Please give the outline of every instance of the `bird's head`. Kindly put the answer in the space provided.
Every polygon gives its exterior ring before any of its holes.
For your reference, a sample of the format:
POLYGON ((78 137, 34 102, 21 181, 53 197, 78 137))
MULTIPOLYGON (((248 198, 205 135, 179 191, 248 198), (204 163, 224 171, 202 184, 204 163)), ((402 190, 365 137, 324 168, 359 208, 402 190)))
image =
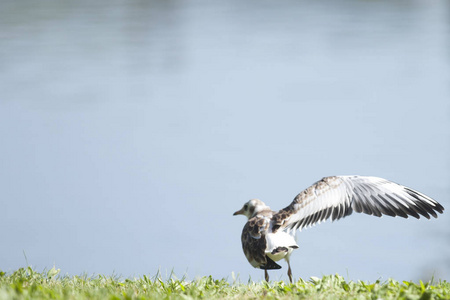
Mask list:
POLYGON ((260 212, 266 210, 270 210, 270 209, 265 203, 258 199, 253 199, 244 204, 244 205, 240 210, 235 212, 233 215, 243 215, 247 217, 249 219, 251 218, 260 212))

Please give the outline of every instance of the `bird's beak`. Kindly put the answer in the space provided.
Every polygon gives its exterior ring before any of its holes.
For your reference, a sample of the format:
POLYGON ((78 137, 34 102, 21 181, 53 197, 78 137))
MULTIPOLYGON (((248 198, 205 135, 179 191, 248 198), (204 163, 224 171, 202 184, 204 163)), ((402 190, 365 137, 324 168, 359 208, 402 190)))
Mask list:
POLYGON ((244 209, 242 208, 241 210, 237 211, 233 214, 233 216, 237 215, 244 214, 244 209))

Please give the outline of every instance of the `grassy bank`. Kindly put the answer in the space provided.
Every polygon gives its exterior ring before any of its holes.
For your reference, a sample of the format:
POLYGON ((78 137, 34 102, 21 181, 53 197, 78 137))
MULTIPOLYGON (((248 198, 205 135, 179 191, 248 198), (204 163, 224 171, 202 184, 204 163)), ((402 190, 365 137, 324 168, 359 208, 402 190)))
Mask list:
POLYGON ((450 299, 450 284, 444 280, 434 283, 424 283, 400 282, 391 279, 384 282, 378 282, 347 281, 339 275, 331 275, 320 278, 312 278, 307 281, 300 280, 293 284, 289 284, 282 282, 264 282, 230 283, 225 279, 216 280, 211 277, 203 277, 191 281, 175 279, 163 280, 156 276, 152 277, 144 276, 140 278, 124 279, 108 276, 98 275, 93 277, 83 276, 60 276, 58 270, 52 269, 45 273, 36 272, 30 268, 23 268, 11 273, 0 272, 0 299, 195 299, 199 298, 208 299, 214 298, 249 299, 263 298, 270 299, 286 299, 294 297, 301 299, 450 299))

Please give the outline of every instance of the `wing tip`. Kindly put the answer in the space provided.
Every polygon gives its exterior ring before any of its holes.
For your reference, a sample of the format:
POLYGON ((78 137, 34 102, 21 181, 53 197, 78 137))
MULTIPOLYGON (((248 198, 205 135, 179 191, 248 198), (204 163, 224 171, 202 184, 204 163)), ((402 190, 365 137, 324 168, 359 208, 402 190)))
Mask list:
POLYGON ((275 269, 279 269, 283 268, 279 265, 269 257, 266 255, 265 257, 267 262, 266 263, 266 264, 260 266, 260 269, 267 270, 275 269))

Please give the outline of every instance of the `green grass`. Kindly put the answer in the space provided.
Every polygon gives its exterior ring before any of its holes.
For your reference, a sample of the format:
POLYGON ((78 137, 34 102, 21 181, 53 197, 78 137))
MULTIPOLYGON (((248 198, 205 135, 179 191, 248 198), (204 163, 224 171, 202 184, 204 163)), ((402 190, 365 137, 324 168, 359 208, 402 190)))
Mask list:
POLYGON ((145 275, 141 278, 123 279, 112 276, 97 275, 92 277, 84 276, 59 276, 59 270, 53 268, 47 272, 37 272, 30 267, 20 269, 12 273, 0 272, 0 299, 198 299, 220 299, 224 298, 237 299, 289 299, 294 297, 300 299, 450 299, 450 284, 444 280, 436 283, 410 282, 400 282, 390 279, 384 282, 377 281, 372 283, 360 281, 347 281, 340 275, 330 275, 319 278, 314 277, 307 281, 301 279, 293 284, 282 282, 254 282, 242 283, 238 282, 230 283, 225 279, 214 279, 210 276, 191 280, 171 278, 167 280, 162 280, 159 275, 149 277, 145 275))

